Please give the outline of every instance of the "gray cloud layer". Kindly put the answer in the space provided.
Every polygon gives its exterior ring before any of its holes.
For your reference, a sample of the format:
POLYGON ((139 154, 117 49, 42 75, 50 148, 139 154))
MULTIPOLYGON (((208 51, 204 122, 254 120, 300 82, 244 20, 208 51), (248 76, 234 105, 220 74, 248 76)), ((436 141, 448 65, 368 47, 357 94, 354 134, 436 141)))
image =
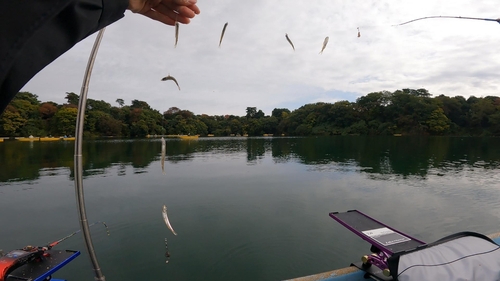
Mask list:
MULTIPOLYGON (((196 114, 222 115, 227 114, 244 115, 246 107, 254 105, 269 115, 274 108, 286 108, 293 110, 307 103, 346 100, 355 101, 357 97, 376 91, 406 88, 427 88, 433 95, 464 96, 498 95, 500 83, 496 78, 500 70, 500 56, 495 47, 500 40, 500 25, 494 22, 453 19, 428 19, 401 26, 392 25, 423 16, 446 15, 496 18, 497 3, 493 1, 407 1, 385 0, 313 1, 285 0, 271 1, 199 0, 201 14, 188 25, 181 25, 178 46, 174 49, 174 28, 128 12, 125 18, 108 27, 105 33, 94 69, 88 98, 114 103, 119 97, 129 103, 134 99, 146 101, 154 108, 162 112, 173 106, 192 111, 196 114), (224 22, 229 22, 221 48, 217 47, 224 22), (172 81, 159 81, 169 73, 179 81, 181 92, 172 81), (318 54, 327 35, 331 39, 322 55, 318 54), (287 32, 296 47, 295 53, 284 37, 287 32), (361 37, 357 38, 357 26, 361 32, 361 37)), ((63 103, 66 92, 79 93, 87 60, 95 34, 80 43, 43 70, 22 89, 37 94, 41 100, 63 103)))

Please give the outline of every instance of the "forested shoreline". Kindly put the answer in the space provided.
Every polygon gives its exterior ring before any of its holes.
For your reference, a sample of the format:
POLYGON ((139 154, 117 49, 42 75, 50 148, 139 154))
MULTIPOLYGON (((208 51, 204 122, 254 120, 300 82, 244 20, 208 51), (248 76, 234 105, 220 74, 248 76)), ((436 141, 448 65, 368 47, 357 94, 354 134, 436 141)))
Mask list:
MULTIPOLYGON (((344 101, 308 104, 292 111, 285 108, 275 108, 269 116, 256 107, 247 107, 245 116, 196 114, 173 106, 163 113, 153 108, 146 102, 132 99, 131 105, 125 105, 124 99, 116 99, 116 107, 102 100, 88 99, 84 129, 84 137, 144 137, 148 135, 171 135, 178 134, 226 136, 239 135, 260 136, 265 134, 296 136, 353 135, 391 135, 395 134, 412 135, 485 136, 500 136, 500 98, 495 96, 465 98, 461 96, 450 97, 442 95, 434 97, 425 89, 403 89, 392 92, 386 91, 374 92, 358 98, 355 102, 344 101)), ((79 96, 73 92, 66 93, 67 103, 61 104, 39 101, 37 95, 27 92, 19 92, 0 117, 0 136, 9 137, 45 136, 69 136, 74 134, 79 96)))

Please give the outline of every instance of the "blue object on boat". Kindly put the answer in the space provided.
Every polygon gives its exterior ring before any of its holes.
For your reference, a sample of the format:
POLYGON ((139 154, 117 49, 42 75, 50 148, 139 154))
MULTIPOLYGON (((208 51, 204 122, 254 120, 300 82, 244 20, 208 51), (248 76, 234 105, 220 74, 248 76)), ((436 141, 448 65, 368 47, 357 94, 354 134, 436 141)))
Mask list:
MULTIPOLYGON (((31 281, 44 281, 53 274, 57 271, 63 267, 75 258, 80 255, 80 251, 64 250, 48 250, 45 252, 49 255, 43 257, 40 261, 36 261, 28 263, 14 270, 6 277, 5 281, 33 280, 31 281)), ((59 279, 49 279, 55 281, 66 281, 59 279)))

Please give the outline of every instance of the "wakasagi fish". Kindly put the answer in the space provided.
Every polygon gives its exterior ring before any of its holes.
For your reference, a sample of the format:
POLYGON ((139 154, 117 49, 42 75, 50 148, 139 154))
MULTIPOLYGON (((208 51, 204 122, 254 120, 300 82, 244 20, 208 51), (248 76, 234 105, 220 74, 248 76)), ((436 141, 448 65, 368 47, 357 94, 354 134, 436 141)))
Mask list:
POLYGON ((328 35, 324 40, 322 48, 319 54, 322 54, 328 43, 329 39, 328 35))
POLYGON ((172 232, 175 235, 177 235, 173 228, 172 227, 169 221, 167 213, 167 208, 165 204, 163 207, 162 213, 163 217, 163 218, 167 226, 172 232))
POLYGON ((176 85, 177 85, 179 90, 180 90, 180 87, 176 79, 173 77, 169 75, 161 79, 161 81, 165 81, 170 80, 174 81, 176 85))
POLYGON ((165 174, 164 163, 165 163, 166 151, 166 142, 164 138, 162 136, 161 141, 161 162, 162 174, 165 174))
POLYGON ((285 36, 287 40, 292 47, 295 52, 294 44, 293 46, 293 44, 288 35, 289 34, 285 34, 285 36))
POLYGON ((176 47, 178 42, 179 28, 179 22, 176 21, 175 24, 175 43, 174 48, 176 47))
POLYGON ((222 41, 227 27, 228 23, 227 21, 224 25, 221 35, 219 45, 219 49, 221 45, 221 43, 222 41))

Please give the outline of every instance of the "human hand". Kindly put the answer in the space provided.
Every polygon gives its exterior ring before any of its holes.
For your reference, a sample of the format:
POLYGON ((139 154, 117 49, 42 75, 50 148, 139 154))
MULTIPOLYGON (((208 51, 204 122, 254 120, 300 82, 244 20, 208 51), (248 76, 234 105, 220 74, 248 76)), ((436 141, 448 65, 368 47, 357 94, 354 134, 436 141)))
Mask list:
POLYGON ((146 16, 152 19, 159 21, 168 25, 173 25, 177 22, 188 24, 191 18, 200 13, 200 10, 196 4, 198 0, 129 0, 129 4, 128 9, 135 13, 138 13, 146 16))

